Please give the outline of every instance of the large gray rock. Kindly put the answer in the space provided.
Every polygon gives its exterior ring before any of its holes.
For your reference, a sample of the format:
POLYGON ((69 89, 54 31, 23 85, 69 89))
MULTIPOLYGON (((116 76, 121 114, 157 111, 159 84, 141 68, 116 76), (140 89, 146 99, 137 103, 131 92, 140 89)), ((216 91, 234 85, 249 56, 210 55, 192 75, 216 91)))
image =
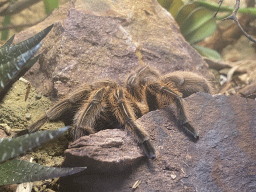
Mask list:
MULTIPOLYGON (((174 106, 170 106, 163 109, 151 112, 136 121, 140 126, 144 126, 148 132, 157 152, 157 158, 152 161, 145 160, 139 164, 135 164, 125 171, 119 173, 99 173, 92 171, 85 173, 76 175, 62 179, 61 186, 61 191, 68 191, 71 189, 76 192, 89 191, 116 191, 128 192, 136 181, 140 180, 141 182, 137 190, 146 192, 151 191, 196 191, 203 192, 208 191, 212 192, 237 191, 256 191, 256 107, 256 101, 235 96, 213 96, 201 93, 196 93, 185 99, 185 108, 190 121, 195 127, 199 134, 199 140, 195 142, 188 138, 177 124, 174 106)), ((125 145, 119 150, 120 156, 123 154, 122 148, 130 147, 125 145)), ((116 130, 108 130, 111 132, 116 133, 116 130)), ((82 145, 87 146, 86 142, 82 145)), ((118 155, 114 156, 119 159, 118 155)))
POLYGON ((64 96, 82 84, 100 80, 101 79, 113 79, 119 82, 123 82, 129 73, 140 66, 138 58, 135 53, 136 49, 140 49, 143 59, 145 63, 154 66, 163 73, 167 73, 171 71, 180 70, 194 71, 202 74, 209 79, 212 79, 207 69, 207 65, 200 56, 184 39, 180 33, 178 26, 170 14, 158 4, 156 0, 149 0, 139 1, 135 0, 125 1, 99 0, 73 0, 55 10, 45 21, 17 35, 16 42, 29 37, 53 23, 55 23, 54 27, 44 40, 44 44, 40 51, 42 54, 38 62, 25 76, 37 89, 46 95, 64 96))

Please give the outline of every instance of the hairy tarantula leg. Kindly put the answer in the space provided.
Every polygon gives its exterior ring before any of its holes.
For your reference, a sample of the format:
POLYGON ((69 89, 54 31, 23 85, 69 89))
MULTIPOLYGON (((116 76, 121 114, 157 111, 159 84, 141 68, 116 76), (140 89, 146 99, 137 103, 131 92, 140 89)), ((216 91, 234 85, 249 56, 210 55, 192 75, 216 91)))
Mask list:
POLYGON ((17 133, 16 133, 14 137, 16 137, 21 136, 26 134, 35 132, 48 121, 48 117, 46 115, 42 117, 37 121, 28 127, 28 128, 17 133))
POLYGON ((178 111, 178 119, 179 121, 186 130, 196 139, 198 139, 198 135, 195 129, 191 125, 188 121, 186 115, 185 116, 185 111, 183 103, 183 99, 178 95, 177 94, 166 87, 163 87, 163 92, 165 92, 171 95, 175 98, 178 111))
POLYGON ((124 91, 121 89, 116 89, 113 95, 114 102, 112 101, 116 105, 114 113, 118 120, 129 128, 133 132, 134 132, 137 137, 138 137, 140 144, 142 144, 142 147, 144 151, 148 158, 153 159, 156 157, 155 150, 153 146, 149 140, 145 131, 138 127, 134 122, 135 118, 131 111, 132 110, 130 105, 127 103, 124 95, 124 91))
POLYGON ((70 109, 71 109, 72 105, 72 101, 71 103, 69 100, 65 100, 57 104, 47 111, 45 116, 42 117, 37 121, 28 127, 28 130, 30 133, 38 131, 40 128, 42 126, 49 121, 53 121, 58 119, 64 112, 70 109))
MULTIPOLYGON (((167 87, 163 86, 160 84, 156 83, 152 83, 147 86, 147 89, 150 94, 155 97, 155 101, 157 101, 155 95, 157 93, 160 93, 165 94, 173 98, 174 98, 175 102, 177 106, 178 114, 177 113, 178 119, 178 120, 182 126, 186 129, 186 131, 190 134, 196 139, 198 139, 198 135, 196 131, 193 126, 189 123, 185 114, 185 110, 184 108, 183 101, 182 97, 167 87)), ((148 105, 154 105, 154 106, 158 105, 157 102, 152 101, 148 101, 147 99, 148 105)))
POLYGON ((92 95, 81 109, 78 111, 76 116, 75 117, 75 122, 73 130, 73 136, 74 140, 76 140, 83 136, 87 134, 90 134, 95 132, 93 128, 93 126, 97 117, 99 117, 101 112, 103 111, 104 107, 102 104, 106 90, 106 88, 101 88, 92 93, 92 95))
POLYGON ((25 130, 23 130, 19 132, 15 135, 15 137, 23 135, 29 133, 35 132, 39 130, 39 128, 49 121, 53 121, 58 119, 61 115, 71 109, 74 104, 86 97, 90 90, 88 89, 90 88, 87 88, 80 90, 68 98, 58 103, 46 112, 46 114, 37 121, 31 125, 25 130))

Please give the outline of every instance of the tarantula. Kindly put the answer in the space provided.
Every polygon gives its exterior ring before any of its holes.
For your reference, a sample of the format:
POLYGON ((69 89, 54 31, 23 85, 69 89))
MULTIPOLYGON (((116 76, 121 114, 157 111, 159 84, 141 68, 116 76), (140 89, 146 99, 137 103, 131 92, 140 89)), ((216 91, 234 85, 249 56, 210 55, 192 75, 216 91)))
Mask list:
POLYGON ((53 121, 65 116, 72 116, 73 120, 73 127, 71 132, 75 140, 87 134, 91 134, 102 129, 110 128, 114 128, 118 125, 124 125, 135 135, 145 154, 151 159, 156 157, 155 150, 148 137, 146 131, 136 125, 135 120, 147 112, 164 107, 169 104, 174 102, 177 106, 178 111, 177 116, 178 120, 188 133, 197 139, 198 137, 197 133, 191 124, 187 120, 183 104, 183 97, 186 97, 196 92, 205 92, 210 93, 211 89, 209 84, 206 79, 199 75, 191 72, 174 72, 161 77, 157 70, 155 70, 148 66, 144 66, 128 76, 125 87, 120 86, 118 83, 111 81, 104 81, 93 83, 89 85, 85 85, 70 96, 59 102, 46 112, 44 116, 33 124, 28 128, 29 132, 33 132, 39 129, 42 125, 48 121, 53 121))

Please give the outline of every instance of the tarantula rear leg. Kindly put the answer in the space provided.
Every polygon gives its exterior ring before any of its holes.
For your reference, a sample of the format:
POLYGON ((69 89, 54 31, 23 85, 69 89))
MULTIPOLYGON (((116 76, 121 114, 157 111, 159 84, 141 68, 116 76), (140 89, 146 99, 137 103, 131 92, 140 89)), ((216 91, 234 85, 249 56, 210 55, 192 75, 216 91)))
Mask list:
POLYGON ((165 92, 174 98, 175 102, 177 106, 178 114, 178 120, 180 123, 186 130, 189 133, 196 139, 200 138, 199 137, 196 131, 192 125, 191 125, 187 119, 185 112, 183 101, 183 98, 178 95, 170 89, 166 87, 163 90, 163 92, 165 92))
POLYGON ((203 92, 211 94, 212 90, 210 83, 202 76, 192 72, 184 71, 174 71, 176 72, 172 72, 166 75, 162 78, 162 82, 166 84, 170 83, 174 84, 175 88, 180 92, 183 94, 183 98, 187 97, 194 93, 199 92, 203 92))
POLYGON ((186 116, 184 107, 183 103, 182 94, 179 92, 173 87, 168 87, 172 85, 170 84, 166 85, 159 82, 154 82, 156 83, 151 83, 146 86, 146 100, 150 110, 155 110, 158 108, 164 107, 167 104, 170 104, 173 99, 177 107, 177 117, 180 124, 184 127, 186 131, 196 139, 198 139, 198 135, 196 131, 193 126, 189 123, 186 116), (163 98, 166 97, 168 101, 160 101, 157 97, 158 94, 162 100, 166 100, 163 98), (163 107, 162 103, 166 104, 163 107))
POLYGON ((145 154, 146 154, 148 158, 153 159, 156 157, 155 150, 148 137, 146 132, 142 129, 137 126, 134 121, 136 120, 130 103, 127 101, 126 96, 128 93, 123 90, 118 88, 110 95, 110 102, 114 111, 114 114, 118 120, 134 133, 137 138, 138 138, 139 142, 139 144, 141 144, 145 154))

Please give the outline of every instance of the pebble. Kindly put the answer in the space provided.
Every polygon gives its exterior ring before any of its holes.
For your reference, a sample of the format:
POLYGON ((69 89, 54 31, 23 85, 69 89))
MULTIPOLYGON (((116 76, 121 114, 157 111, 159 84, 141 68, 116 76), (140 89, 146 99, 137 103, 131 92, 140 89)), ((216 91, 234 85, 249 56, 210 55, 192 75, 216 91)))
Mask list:
POLYGON ((31 114, 30 113, 26 113, 25 116, 26 119, 29 120, 31 119, 31 114))
POLYGON ((229 95, 235 95, 236 93, 236 92, 234 88, 232 88, 228 90, 229 95))
POLYGON ((3 129, 8 136, 12 135, 11 134, 11 128, 6 124, 0 124, 0 129, 3 129))
POLYGON ((38 93, 36 96, 37 101, 38 100, 41 99, 42 95, 42 93, 38 93))

